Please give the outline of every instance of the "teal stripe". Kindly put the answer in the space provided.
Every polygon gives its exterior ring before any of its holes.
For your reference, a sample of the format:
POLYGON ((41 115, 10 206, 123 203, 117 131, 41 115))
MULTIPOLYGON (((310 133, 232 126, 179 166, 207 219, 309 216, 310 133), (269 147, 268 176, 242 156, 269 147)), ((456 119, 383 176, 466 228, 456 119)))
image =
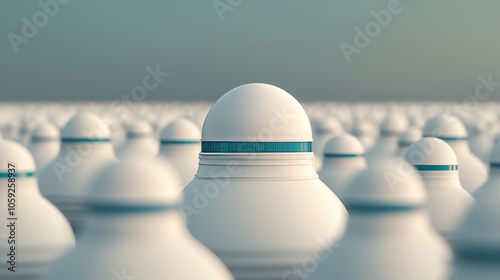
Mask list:
POLYGON ((0 172, 0 179, 9 178, 9 174, 14 174, 14 177, 17 178, 26 178, 33 177, 35 176, 34 174, 36 173, 32 172, 18 172, 12 173, 4 172, 0 172))
POLYGON ((452 137, 440 136, 426 135, 423 137, 431 137, 438 138, 444 141, 464 141, 468 139, 465 137, 452 137))
POLYGON ((345 206, 349 213, 350 212, 404 212, 413 211, 420 208, 420 206, 400 205, 366 205, 352 204, 346 203, 345 206))
POLYGON ((325 153, 324 156, 326 158, 351 158, 364 157, 364 155, 362 154, 343 154, 329 153, 325 153))
POLYGON ((490 167, 493 168, 500 168, 500 163, 492 163, 494 162, 490 163, 490 167))
POLYGON ((97 143, 104 142, 108 142, 111 140, 108 138, 62 138, 62 142, 67 143, 71 143, 86 142, 97 143))
POLYGON ((166 145, 185 145, 198 144, 201 142, 198 140, 161 140, 161 144, 166 145))
POLYGON ((451 171, 458 170, 458 165, 414 165, 415 168, 420 171, 451 171))
POLYGON ((215 141, 202 141, 202 153, 291 153, 312 152, 312 142, 237 142, 215 141))
POLYGON ((162 212, 172 210, 178 210, 180 206, 176 205, 158 205, 154 206, 134 205, 128 205, 106 204, 91 204, 93 203, 87 205, 92 212, 119 213, 142 212, 162 212))

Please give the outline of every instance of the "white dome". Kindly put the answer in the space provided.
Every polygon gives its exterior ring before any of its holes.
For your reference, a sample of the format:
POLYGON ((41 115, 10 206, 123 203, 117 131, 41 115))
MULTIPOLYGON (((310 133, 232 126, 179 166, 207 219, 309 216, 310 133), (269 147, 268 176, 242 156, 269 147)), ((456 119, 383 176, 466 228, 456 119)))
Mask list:
POLYGON ((445 171, 457 170, 458 164, 457 158, 454 151, 447 143, 440 139, 432 137, 426 137, 417 141, 410 146, 405 153, 405 159, 421 171, 429 171, 433 170, 438 171, 438 170, 445 171))
POLYGON ((31 135, 32 135, 32 141, 36 142, 37 141, 58 140, 60 140, 60 132, 58 128, 53 124, 49 123, 43 123, 36 126, 31 135))
POLYGON ((22 145, 16 142, 7 140, 0 140, 0 173, 8 173, 9 164, 15 164, 15 173, 26 173, 22 175, 25 175, 31 176, 36 170, 35 162, 33 157, 29 151, 22 145))
POLYGON ((155 164, 155 162, 143 161, 127 161, 123 163, 116 163, 108 166, 97 176, 88 193, 88 203, 94 206, 102 206, 123 207, 127 208, 136 207, 158 207, 175 205, 179 203, 183 196, 178 194, 182 191, 177 178, 177 174, 166 165, 155 164), (148 186, 147 192, 140 186, 148 186), (137 174, 147 174, 147 176, 137 176, 137 174))
POLYGON ((73 116, 63 128, 61 131, 62 140, 65 141, 71 140, 94 139, 100 139, 105 140, 109 139, 110 135, 109 129, 105 125, 103 121, 95 114, 91 113, 83 112, 85 113, 79 113, 73 116))
POLYGON ((371 207, 375 208, 398 207, 418 207, 424 205, 427 199, 426 192, 423 182, 418 173, 411 165, 402 160, 397 160, 389 158, 385 158, 377 161, 370 169, 359 174, 346 189, 343 195, 343 201, 348 210, 352 207, 371 207))
POLYGON ((271 142, 312 141, 312 132, 308 117, 299 102, 293 97, 285 91, 279 88, 268 84, 255 83, 240 86, 228 92, 217 101, 210 110, 206 117, 202 131, 202 141, 238 141, 271 142))
POLYGON ((172 142, 170 143, 187 141, 190 142, 194 142, 198 143, 201 138, 201 134, 200 130, 197 125, 193 122, 187 119, 183 118, 179 118, 169 123, 162 129, 161 136, 161 141, 165 143, 172 142))
POLYGON ((131 123, 126 126, 127 136, 129 137, 148 136, 152 136, 153 134, 153 130, 151 126, 147 121, 139 120, 131 123))
POLYGON ((390 113, 384 120, 381 124, 380 127, 380 133, 382 136, 387 135, 398 135, 402 133, 407 129, 408 123, 407 119, 404 115, 400 114, 390 113))
POLYGON ((324 155, 327 156, 339 155, 340 156, 348 156, 350 155, 355 156, 359 156, 364 154, 364 149, 360 141, 355 137, 349 134, 344 134, 336 136, 331 138, 326 142, 324 150, 324 155))
POLYGON ((444 114, 437 116, 430 119, 426 122, 423 133, 425 137, 435 137, 440 138, 444 140, 458 140, 463 139, 467 137, 467 131, 464 125, 461 120, 457 117, 453 115, 449 114, 444 114))

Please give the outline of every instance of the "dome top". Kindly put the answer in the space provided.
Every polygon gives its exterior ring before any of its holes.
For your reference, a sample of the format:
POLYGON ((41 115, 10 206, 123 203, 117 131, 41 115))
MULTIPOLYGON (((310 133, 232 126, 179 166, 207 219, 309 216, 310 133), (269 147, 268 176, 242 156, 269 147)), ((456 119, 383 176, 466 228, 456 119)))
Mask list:
POLYGON ((181 192, 181 188, 176 173, 173 168, 165 162, 146 160, 127 160, 121 163, 114 163, 107 166, 96 177, 87 196, 88 204, 94 207, 101 208, 111 208, 116 210, 125 209, 161 209, 178 205, 182 199, 181 192))
POLYGON ((346 189, 343 195, 343 201, 348 209, 364 209, 375 210, 379 209, 406 210, 422 206, 426 203, 426 192, 424 184, 417 171, 409 164, 403 160, 398 160, 386 157, 378 160, 371 168, 360 173, 349 185, 346 189))
POLYGON ((162 130, 161 134, 161 138, 162 144, 175 143, 199 143, 201 138, 201 134, 200 130, 197 125, 193 122, 187 119, 183 118, 179 118, 167 124, 162 130))
POLYGON ((127 135, 128 137, 149 136, 153 135, 153 130, 151 126, 147 121, 141 120, 137 120, 130 123, 126 126, 127 135))
POLYGON ((408 121, 406 117, 404 115, 395 113, 391 113, 387 115, 387 116, 381 124, 380 127, 380 132, 382 136, 393 135, 398 135, 402 133, 406 130, 408 125, 408 121))
POLYGON ((399 146, 402 147, 407 147, 409 146, 416 141, 422 138, 422 130, 416 127, 412 127, 399 136, 399 146))
POLYGON ((202 131, 202 141, 257 142, 281 142, 312 141, 311 125, 305 111, 297 100, 285 91, 275 86, 259 83, 252 83, 243 85, 233 89, 220 98, 212 107, 206 117, 202 131))
POLYGON ((331 138, 325 143, 324 152, 324 157, 355 157, 364 155, 364 149, 361 143, 357 138, 352 135, 348 134, 340 134, 342 135, 335 136, 331 138))
POLYGON ((452 148, 447 143, 440 139, 432 137, 425 137, 412 144, 407 150, 404 155, 405 159, 421 171, 447 171, 458 170, 458 163, 457 158, 452 148))
POLYGON ((436 137, 445 140, 461 140, 467 138, 467 131, 464 125, 461 120, 457 117, 451 114, 444 114, 431 118, 426 122, 423 133, 425 137, 436 137))
POLYGON ((32 142, 40 141, 55 140, 60 140, 60 131, 54 124, 46 122, 44 123, 38 124, 32 133, 32 142))
POLYGON ((92 113, 84 112, 75 114, 67 123, 63 128, 61 132, 62 140, 65 141, 96 140, 109 140, 110 134, 108 127, 105 124, 98 116, 92 113))
POLYGON ((0 140, 0 173, 3 175, 0 177, 8 176, 8 174, 14 172, 19 174, 15 177, 29 177, 34 176, 34 172, 36 172, 36 168, 34 159, 30 152, 22 145, 16 142, 7 140, 0 140), (10 173, 8 169, 11 169, 10 173), (11 170, 14 169, 15 171, 11 170))

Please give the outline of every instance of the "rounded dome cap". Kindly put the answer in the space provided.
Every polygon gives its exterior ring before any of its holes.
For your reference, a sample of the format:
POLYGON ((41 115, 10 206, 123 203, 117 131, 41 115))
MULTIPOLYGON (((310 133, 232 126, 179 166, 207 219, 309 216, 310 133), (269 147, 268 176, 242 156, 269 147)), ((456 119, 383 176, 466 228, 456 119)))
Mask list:
POLYGON ((109 139, 110 135, 109 129, 104 123, 101 118, 96 115, 92 113, 85 112, 83 113, 79 113, 73 116, 67 123, 63 128, 61 132, 62 140, 78 140, 101 139, 109 139))
POLYGON ((453 115, 449 114, 444 114, 431 118, 426 122, 423 133, 425 137, 436 137, 445 140, 459 140, 463 139, 467 137, 467 131, 464 125, 461 120, 457 117, 453 115))
POLYGON ((179 204, 182 198, 180 185, 176 173, 172 167, 163 162, 144 160, 146 161, 128 160, 121 163, 114 163, 107 166, 97 175, 93 183, 87 196, 87 203, 93 207, 103 208, 124 209, 151 209, 171 207, 179 204))
POLYGON ((357 138, 352 135, 348 134, 343 134, 341 135, 335 136, 331 138, 325 143, 324 152, 324 157, 333 157, 337 156, 340 157, 353 157, 360 156, 364 155, 364 149, 361 143, 357 138))
POLYGON ((413 208, 423 206, 426 202, 426 191, 423 182, 418 173, 410 164, 403 160, 398 160, 390 158, 384 158, 377 161, 371 168, 360 173, 349 185, 346 189, 343 196, 343 201, 348 210, 353 208, 384 209, 391 208, 400 209, 413 208))
POLYGON ((34 159, 30 152, 22 145, 16 142, 7 140, 0 140, 0 173, 2 173, 7 177, 10 169, 8 168, 15 169, 15 173, 19 173, 18 177, 26 176, 31 177, 36 170, 36 167, 34 159), (9 167, 9 164, 12 164, 16 167, 9 167))
POLYGON ((200 129, 198 127, 195 123, 187 119, 183 118, 179 118, 167 124, 162 130, 161 135, 161 139, 162 143, 175 143, 188 142, 197 143, 200 141, 201 135, 200 129))
POLYGON ((422 130, 416 127, 413 127, 411 128, 399 136, 399 146, 402 147, 407 147, 409 146, 416 141, 422 138, 422 130))
POLYGON ((440 139, 432 137, 425 137, 412 144, 405 152, 404 158, 413 165, 420 171, 447 171, 458 170, 458 163, 457 158, 452 148, 444 141, 440 139))
POLYGON ((38 141, 55 140, 59 140, 60 138, 60 132, 58 128, 53 124, 49 123, 43 123, 36 126, 32 133, 32 141, 34 142, 38 141))
POLYGON ((259 83, 253 83, 240 86, 231 90, 219 99, 212 107, 208 113, 205 120, 202 131, 202 141, 239 141, 272 142, 312 141, 312 134, 310 122, 306 113, 298 101, 284 90, 272 85, 259 83))
POLYGON ((402 133, 406 130, 408 125, 408 121, 406 117, 404 115, 400 114, 390 113, 384 120, 381 124, 380 127, 380 132, 382 136, 387 135, 398 135, 402 133))
POLYGON ((150 136, 153 134, 153 130, 151 126, 147 121, 142 120, 138 120, 131 123, 126 126, 127 136, 129 137, 146 136, 150 136))

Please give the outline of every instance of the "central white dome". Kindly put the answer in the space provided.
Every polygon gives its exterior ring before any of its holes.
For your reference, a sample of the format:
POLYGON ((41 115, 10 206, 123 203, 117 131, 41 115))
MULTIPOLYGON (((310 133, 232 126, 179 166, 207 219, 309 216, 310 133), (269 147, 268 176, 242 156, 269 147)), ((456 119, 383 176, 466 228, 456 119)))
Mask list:
POLYGON ((312 132, 308 116, 297 100, 287 92, 275 86, 259 83, 253 83, 240 86, 231 90, 219 99, 210 110, 206 117, 202 131, 202 141, 229 141, 242 142, 246 141, 257 142, 283 142, 312 141, 312 132))

